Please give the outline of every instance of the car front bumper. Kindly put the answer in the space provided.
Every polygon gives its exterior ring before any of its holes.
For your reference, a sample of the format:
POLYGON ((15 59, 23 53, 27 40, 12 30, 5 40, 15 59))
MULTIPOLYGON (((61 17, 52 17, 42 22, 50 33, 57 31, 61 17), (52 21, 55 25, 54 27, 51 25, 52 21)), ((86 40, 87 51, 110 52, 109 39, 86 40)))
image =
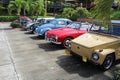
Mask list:
POLYGON ((59 41, 52 39, 54 38, 49 38, 46 36, 45 35, 45 40, 49 42, 51 42, 55 44, 62 44, 62 42, 57 42, 59 41))

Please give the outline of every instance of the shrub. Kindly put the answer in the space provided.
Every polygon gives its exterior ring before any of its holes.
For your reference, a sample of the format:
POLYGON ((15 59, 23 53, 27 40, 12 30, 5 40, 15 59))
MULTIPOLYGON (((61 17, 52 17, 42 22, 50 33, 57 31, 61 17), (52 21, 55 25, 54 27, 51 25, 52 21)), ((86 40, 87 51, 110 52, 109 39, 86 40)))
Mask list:
POLYGON ((72 20, 77 20, 77 18, 89 18, 91 15, 89 11, 85 8, 81 7, 79 7, 75 9, 73 8, 64 8, 63 13, 62 11, 62 16, 66 18, 68 18, 72 20))
POLYGON ((68 18, 72 20, 74 20, 74 17, 77 11, 75 9, 71 8, 64 8, 63 13, 62 11, 62 16, 66 18, 68 18))
POLYGON ((79 18, 89 18, 90 14, 90 13, 87 9, 82 7, 78 7, 77 9, 76 7, 77 13, 75 15, 79 18))
POLYGON ((13 28, 17 28, 22 26, 22 24, 18 22, 13 22, 9 25, 13 28))
POLYGON ((17 16, 0 16, 0 22, 9 22, 13 21, 19 17, 17 16))

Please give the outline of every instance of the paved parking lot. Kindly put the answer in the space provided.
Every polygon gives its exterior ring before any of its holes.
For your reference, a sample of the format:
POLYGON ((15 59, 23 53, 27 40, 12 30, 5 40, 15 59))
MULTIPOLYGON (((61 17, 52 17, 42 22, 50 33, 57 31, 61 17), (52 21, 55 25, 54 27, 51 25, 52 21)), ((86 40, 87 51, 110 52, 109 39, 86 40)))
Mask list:
POLYGON ((0 80, 112 80, 114 70, 120 68, 120 65, 116 63, 116 65, 112 68, 109 70, 104 72, 97 68, 99 66, 94 66, 93 64, 89 63, 85 63, 81 62, 81 60, 77 58, 77 59, 70 57, 66 56, 66 55, 64 52, 65 49, 60 46, 61 45, 56 45, 49 43, 44 40, 44 37, 39 37, 27 31, 21 31, 17 29, 14 29, 14 30, 9 27, 9 23, 0 23, 0 80))

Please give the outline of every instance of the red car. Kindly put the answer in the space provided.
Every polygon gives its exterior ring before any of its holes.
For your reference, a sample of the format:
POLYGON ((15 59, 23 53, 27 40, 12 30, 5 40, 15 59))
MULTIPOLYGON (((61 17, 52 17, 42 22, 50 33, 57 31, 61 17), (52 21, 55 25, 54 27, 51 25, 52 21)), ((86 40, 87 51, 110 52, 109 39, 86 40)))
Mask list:
POLYGON ((71 45, 69 45, 70 40, 75 38, 85 33, 90 29, 91 25, 91 24, 86 23, 74 22, 76 23, 69 24, 67 27, 58 29, 50 30, 46 32, 45 36, 45 40, 48 40, 46 41, 51 42, 55 44, 62 44, 62 46, 66 47, 64 48, 69 48, 67 47, 71 45))

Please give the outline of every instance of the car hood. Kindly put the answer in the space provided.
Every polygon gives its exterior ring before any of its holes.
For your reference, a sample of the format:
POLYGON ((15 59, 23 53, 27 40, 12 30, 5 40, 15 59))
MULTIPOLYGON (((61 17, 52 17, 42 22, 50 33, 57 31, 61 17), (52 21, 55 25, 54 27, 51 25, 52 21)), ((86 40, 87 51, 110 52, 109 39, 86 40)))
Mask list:
POLYGON ((50 24, 44 24, 38 27, 39 28, 43 28, 54 27, 56 25, 52 24, 48 23, 50 24))
POLYGON ((62 35, 72 33, 77 31, 77 30, 70 28, 59 28, 61 29, 56 29, 48 31, 47 33, 54 35, 62 35))
POLYGON ((118 38, 111 36, 103 34, 100 34, 89 32, 90 33, 86 33, 72 40, 72 43, 77 43, 75 44, 81 45, 88 48, 92 48, 93 47, 102 45, 108 43, 115 42, 119 39, 118 38))

